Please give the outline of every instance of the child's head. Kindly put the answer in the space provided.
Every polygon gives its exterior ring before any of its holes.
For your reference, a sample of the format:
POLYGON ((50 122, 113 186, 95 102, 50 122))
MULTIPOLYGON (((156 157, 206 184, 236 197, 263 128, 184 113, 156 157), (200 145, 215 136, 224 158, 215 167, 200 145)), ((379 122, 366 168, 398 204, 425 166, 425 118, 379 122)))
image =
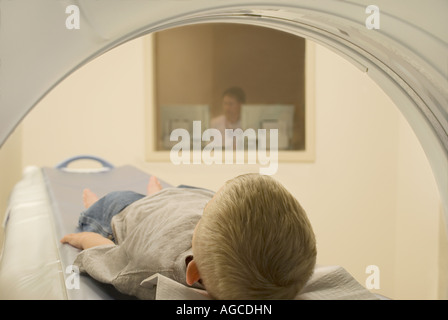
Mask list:
POLYGON ((194 260, 205 288, 212 297, 218 299, 291 299, 295 297, 312 274, 315 264, 317 251, 314 233, 305 212, 297 201, 284 187, 271 177, 255 174, 247 174, 228 181, 207 205, 196 229, 193 241, 194 260))

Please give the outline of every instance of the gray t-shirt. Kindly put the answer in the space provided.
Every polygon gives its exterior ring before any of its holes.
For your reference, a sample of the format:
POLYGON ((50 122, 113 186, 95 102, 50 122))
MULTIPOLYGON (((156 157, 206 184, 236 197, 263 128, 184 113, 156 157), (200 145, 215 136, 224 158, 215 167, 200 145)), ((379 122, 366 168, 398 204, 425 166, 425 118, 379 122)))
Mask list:
POLYGON ((186 258, 192 255, 191 244, 193 231, 202 214, 204 208, 208 201, 213 197, 214 193, 203 189, 181 188, 166 188, 155 194, 141 199, 131 204, 112 219, 112 227, 117 245, 103 245, 83 250, 77 257, 74 264, 78 266, 81 272, 85 272, 100 282, 111 284, 121 292, 142 299, 155 299, 155 289, 144 288, 139 284, 145 279, 156 273, 159 273, 181 283, 186 285, 186 258))

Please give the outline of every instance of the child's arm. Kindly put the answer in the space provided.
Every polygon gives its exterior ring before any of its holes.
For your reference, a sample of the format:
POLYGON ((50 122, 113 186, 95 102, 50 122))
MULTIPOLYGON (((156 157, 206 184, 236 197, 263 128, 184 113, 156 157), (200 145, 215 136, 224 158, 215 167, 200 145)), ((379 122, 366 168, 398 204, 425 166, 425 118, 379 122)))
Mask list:
POLYGON ((82 250, 97 246, 108 244, 114 244, 114 242, 108 239, 97 233, 91 232, 81 232, 79 233, 74 233, 65 235, 60 241, 63 243, 67 243, 77 248, 82 250))

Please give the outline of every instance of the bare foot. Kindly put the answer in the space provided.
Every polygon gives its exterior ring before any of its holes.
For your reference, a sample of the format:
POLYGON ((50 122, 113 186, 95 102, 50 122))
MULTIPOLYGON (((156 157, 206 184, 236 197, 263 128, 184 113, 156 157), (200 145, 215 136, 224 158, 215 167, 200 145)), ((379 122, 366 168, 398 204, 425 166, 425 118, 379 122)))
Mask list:
POLYGON ((83 200, 84 206, 86 209, 90 207, 92 205, 99 199, 98 196, 89 189, 84 189, 83 192, 83 200))
POLYGON ((147 195, 151 195, 158 192, 158 191, 162 190, 162 187, 160 183, 156 177, 155 176, 151 176, 148 183, 147 188, 147 195))

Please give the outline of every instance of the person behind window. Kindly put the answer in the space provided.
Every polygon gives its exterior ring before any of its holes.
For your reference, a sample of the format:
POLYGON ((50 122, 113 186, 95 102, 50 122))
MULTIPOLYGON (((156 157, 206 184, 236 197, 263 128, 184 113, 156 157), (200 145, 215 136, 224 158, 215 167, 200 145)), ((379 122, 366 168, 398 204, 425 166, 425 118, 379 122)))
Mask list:
MULTIPOLYGON (((222 97, 222 102, 223 114, 212 119, 209 127, 217 129, 221 132, 221 136, 223 137, 223 147, 225 144, 225 129, 236 129, 241 128, 241 106, 246 102, 245 92, 239 87, 231 87, 224 91, 222 97)), ((233 141, 231 138, 229 142, 233 141)))

